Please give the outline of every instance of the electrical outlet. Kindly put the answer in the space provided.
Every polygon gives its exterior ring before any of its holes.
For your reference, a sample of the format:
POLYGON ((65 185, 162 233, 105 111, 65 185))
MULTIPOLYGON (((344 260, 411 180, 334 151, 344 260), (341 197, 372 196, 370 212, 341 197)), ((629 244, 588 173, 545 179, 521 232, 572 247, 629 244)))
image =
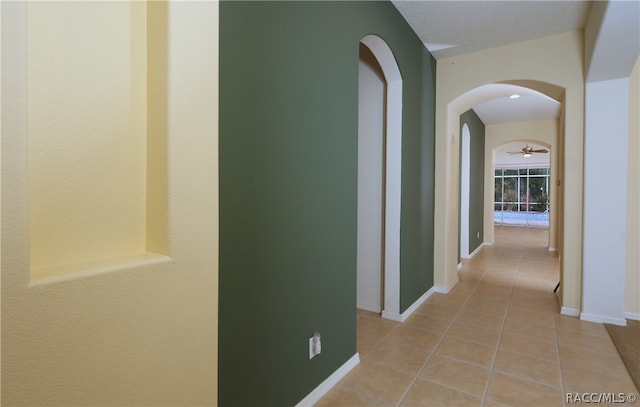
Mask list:
POLYGON ((311 359, 321 353, 321 336, 319 332, 315 332, 313 336, 309 339, 309 359, 311 359))
POLYGON ((479 231, 478 233, 477 231, 477 237, 479 240, 480 235, 479 231))

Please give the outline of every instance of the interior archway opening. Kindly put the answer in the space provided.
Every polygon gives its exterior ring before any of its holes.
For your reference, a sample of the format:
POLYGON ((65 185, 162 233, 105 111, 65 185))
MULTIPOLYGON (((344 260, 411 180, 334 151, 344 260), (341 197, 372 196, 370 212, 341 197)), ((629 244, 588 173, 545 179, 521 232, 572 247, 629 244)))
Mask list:
POLYGON ((358 206, 357 303, 359 308, 380 313, 383 318, 400 320, 400 235, 402 104, 402 78, 394 56, 388 45, 379 36, 369 35, 361 39, 359 69, 358 206))
POLYGON ((469 126, 465 123, 462 128, 461 141, 460 186, 460 258, 469 258, 470 253, 469 240, 469 229, 470 193, 470 138, 471 136, 469 126))
MULTIPOLYGON (((457 242, 460 258, 464 255, 464 240, 468 239, 467 228, 464 223, 467 210, 464 206, 466 192, 464 143, 466 130, 460 121, 464 113, 472 109, 484 120, 483 107, 490 102, 502 103, 507 108, 511 96, 517 93, 514 99, 521 95, 535 94, 542 99, 551 100, 555 105, 555 114, 549 117, 524 119, 516 114, 508 122, 492 122, 490 118, 485 125, 486 132, 484 168, 484 212, 483 219, 484 245, 492 245, 495 241, 494 223, 496 218, 495 208, 496 174, 500 170, 502 176, 508 168, 510 176, 513 170, 526 172, 519 184, 522 195, 516 191, 512 205, 529 219, 529 226, 533 226, 536 217, 547 218, 546 250, 560 252, 562 239, 563 205, 561 182, 563 178, 564 130, 564 89, 551 84, 537 81, 507 81, 478 87, 467 92, 452 101, 448 106, 448 125, 452 139, 460 139, 460 154, 448 154, 450 162, 449 190, 455 194, 449 194, 449 207, 457 207, 458 219, 449 216, 447 220, 449 231, 458 231, 456 239, 447 238, 448 267, 443 280, 445 284, 443 288, 451 288, 458 280, 451 254, 456 251, 451 243, 457 242), (524 149, 531 147, 535 150, 547 150, 547 153, 533 153, 534 159, 541 155, 546 155, 548 162, 543 165, 526 162, 519 168, 506 166, 494 157, 499 146, 505 146, 516 157, 523 159, 524 149), (544 184, 540 192, 540 181, 544 184), (456 121, 460 122, 460 127, 455 125, 456 121), (454 225, 454 220, 461 224, 454 225), (455 173, 458 167, 460 174, 455 173)), ((560 262, 560 275, 563 267, 560 262)), ((503 199, 497 203, 504 204, 503 199)), ((531 161, 531 157, 524 158, 531 161)))

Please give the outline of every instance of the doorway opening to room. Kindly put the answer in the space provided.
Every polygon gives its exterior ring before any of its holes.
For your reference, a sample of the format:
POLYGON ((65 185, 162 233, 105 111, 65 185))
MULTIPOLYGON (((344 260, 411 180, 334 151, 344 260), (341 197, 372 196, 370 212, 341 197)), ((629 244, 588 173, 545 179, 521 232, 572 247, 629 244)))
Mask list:
POLYGON ((470 202, 470 190, 471 186, 470 181, 470 130, 468 124, 463 125, 461 136, 460 189, 460 256, 463 258, 469 258, 470 252, 469 246, 470 202))
POLYGON ((549 149, 545 147, 528 143, 515 142, 504 145, 498 148, 495 153, 494 188, 494 225, 528 226, 549 228, 551 207, 550 200, 550 180, 551 172, 550 168, 549 149))
POLYGON ((533 168, 528 167, 513 169, 495 169, 494 206, 494 222, 498 225, 533 226, 548 227, 550 210, 549 195, 549 168, 533 168))
MULTIPOLYGON (((538 296, 555 313, 562 302, 563 290, 558 291, 558 281, 562 280, 563 266, 560 255, 564 240, 564 193, 561 183, 564 176, 564 89, 542 82, 523 80, 483 85, 468 91, 451 102, 447 116, 450 136, 447 152, 452 151, 446 173, 454 181, 453 188, 444 189, 449 199, 444 202, 447 210, 458 205, 459 222, 457 271, 453 266, 452 239, 445 240, 446 271, 440 275, 443 287, 448 290, 463 279, 471 287, 476 281, 498 283, 501 294, 506 286, 516 289, 525 296, 538 296), (479 234, 464 216, 479 205, 467 197, 476 198, 479 193, 482 197, 483 207, 482 213, 483 249, 469 254, 465 262, 465 240, 470 239, 469 251, 473 250, 472 239, 479 234), (468 179, 467 171, 471 177, 481 171, 483 180, 468 179), (474 153, 474 141, 482 144, 482 151, 474 153), (481 192, 473 194, 473 186, 481 186, 481 192), (479 159, 484 167, 474 166, 474 156, 476 164, 479 159), (459 123, 458 129, 452 126, 459 123)), ((454 220, 448 212, 445 231, 453 230, 454 220)))
POLYGON ((385 173, 386 161, 385 154, 386 134, 385 127, 386 81, 380 65, 371 50, 360 42, 359 81, 358 182, 358 212, 357 297, 358 308, 381 314, 384 303, 384 250, 385 186, 386 180, 385 173))
POLYGON ((401 178, 402 80, 398 66, 391 50, 381 38, 369 34, 360 41, 359 74, 358 153, 358 177, 357 244, 357 293, 356 302, 359 309, 380 314, 384 318, 398 320, 400 303, 400 279, 399 275, 401 178))

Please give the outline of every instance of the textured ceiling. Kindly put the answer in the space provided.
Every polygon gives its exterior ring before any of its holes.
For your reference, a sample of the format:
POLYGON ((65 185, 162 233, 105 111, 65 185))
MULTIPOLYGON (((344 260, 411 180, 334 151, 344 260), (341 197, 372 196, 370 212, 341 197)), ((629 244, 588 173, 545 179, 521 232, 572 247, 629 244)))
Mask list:
POLYGON ((393 0, 394 4, 436 59, 440 59, 462 54, 580 29, 585 26, 591 6, 591 2, 585 1, 447 1, 417 1, 393 0))
MULTIPOLYGON (((467 53, 552 35, 583 28, 587 21, 591 8, 591 2, 579 0, 567 1, 490 1, 486 0, 466 1, 416 1, 394 0, 394 4, 436 59, 441 59, 467 53)), ((484 102, 473 108, 486 125, 510 122, 557 118, 561 108, 558 102, 542 94, 527 88, 510 87, 500 84, 488 84, 483 87, 487 94, 484 102), (523 95, 520 99, 511 100, 507 97, 511 92, 523 95)))

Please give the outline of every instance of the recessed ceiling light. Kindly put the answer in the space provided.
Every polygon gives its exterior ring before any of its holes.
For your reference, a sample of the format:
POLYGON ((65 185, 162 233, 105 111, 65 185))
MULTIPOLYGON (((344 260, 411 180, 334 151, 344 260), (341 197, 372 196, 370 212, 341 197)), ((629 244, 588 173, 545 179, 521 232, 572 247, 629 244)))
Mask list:
POLYGON ((522 97, 518 94, 513 94, 508 97, 511 99, 516 99, 522 97))

